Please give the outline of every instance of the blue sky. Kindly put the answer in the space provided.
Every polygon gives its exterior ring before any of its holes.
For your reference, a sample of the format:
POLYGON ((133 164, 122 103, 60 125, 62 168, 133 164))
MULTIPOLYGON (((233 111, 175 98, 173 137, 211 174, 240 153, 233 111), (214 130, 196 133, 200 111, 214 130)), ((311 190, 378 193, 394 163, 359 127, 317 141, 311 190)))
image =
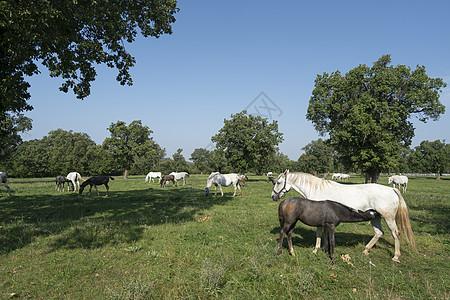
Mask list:
MULTIPOLYGON (((46 70, 30 79, 33 111, 26 114, 33 119, 33 130, 23 135, 24 140, 39 139, 58 128, 86 133, 99 145, 109 135, 108 126, 120 120, 128 123, 139 119, 153 131, 152 137, 161 147, 165 148, 169 157, 179 148, 183 149, 182 153, 188 160, 194 149, 210 147, 210 140, 223 126, 223 120, 247 108, 250 113, 259 114, 278 121, 279 129, 284 135, 284 142, 279 146, 282 152, 295 160, 302 154, 301 148, 320 137, 305 116, 317 74, 339 70, 344 73, 361 64, 370 65, 384 54, 391 54, 392 65, 425 66, 429 76, 442 78, 450 85, 450 1, 199 1, 179 1, 180 12, 176 16, 173 35, 158 38, 139 38, 126 48, 137 60, 136 66, 131 70, 134 86, 122 86, 114 80, 118 71, 102 66, 97 67, 98 76, 92 87, 91 95, 81 102, 70 92, 66 94, 58 91, 61 80, 49 77, 46 70)), ((439 100, 447 107, 447 112, 437 122, 431 121, 425 124, 414 120, 416 128, 412 146, 416 146, 423 140, 450 140, 450 88, 445 88, 439 100)))

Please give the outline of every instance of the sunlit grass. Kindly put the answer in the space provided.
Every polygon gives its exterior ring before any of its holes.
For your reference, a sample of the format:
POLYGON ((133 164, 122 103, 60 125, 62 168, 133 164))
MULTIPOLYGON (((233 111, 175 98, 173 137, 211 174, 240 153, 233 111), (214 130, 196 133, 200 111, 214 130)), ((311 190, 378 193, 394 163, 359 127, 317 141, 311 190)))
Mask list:
MULTIPOLYGON (((367 257, 361 253, 374 233, 368 222, 338 225, 336 233, 336 262, 333 266, 324 252, 312 253, 315 236, 315 229, 298 223, 293 238, 296 257, 289 256, 285 244, 281 256, 276 255, 277 240, 280 231, 277 214, 278 204, 270 199, 271 186, 262 176, 251 176, 247 186, 243 187, 243 196, 232 197, 232 187, 224 187, 225 197, 204 197, 206 176, 192 175, 185 186, 161 188, 156 184, 144 183, 144 176, 133 176, 127 180, 117 177, 110 185, 110 196, 105 198, 105 187, 99 187, 101 197, 55 192, 53 178, 35 179, 9 179, 13 197, 9 198, 5 190, 0 188, 0 299, 12 297, 39 299, 178 299, 218 298, 241 299, 338 299, 449 299, 449 239, 450 179, 437 181, 430 177, 410 177, 408 191, 404 197, 410 209, 410 215, 418 249, 414 251, 403 241, 401 263, 392 263, 393 239, 384 223, 385 234, 367 257), (351 261, 341 259, 340 255, 347 255, 351 261)), ((360 183, 361 178, 351 178, 351 182, 360 183)), ((388 182, 382 176, 380 183, 388 182)), ((296 196, 292 190, 287 196, 296 196)))

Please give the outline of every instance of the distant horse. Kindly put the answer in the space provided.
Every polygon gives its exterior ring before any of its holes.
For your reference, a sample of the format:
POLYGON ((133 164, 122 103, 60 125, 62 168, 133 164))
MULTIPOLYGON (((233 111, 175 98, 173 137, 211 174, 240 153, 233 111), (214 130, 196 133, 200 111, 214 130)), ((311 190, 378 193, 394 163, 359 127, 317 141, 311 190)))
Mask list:
POLYGON ((11 196, 11 192, 10 188, 7 184, 7 174, 4 172, 0 172, 0 185, 5 187, 7 190, 9 194, 9 196, 11 196))
POLYGON ((327 200, 321 201, 314 201, 298 197, 294 197, 282 201, 279 206, 279 219, 281 228, 280 233, 279 244, 277 253, 281 255, 282 249, 282 245, 285 234, 287 234, 288 248, 291 255, 295 256, 292 244, 292 233, 298 219, 305 224, 311 226, 325 228, 328 233, 328 251, 331 260, 334 260, 335 236, 335 227, 342 222, 358 222, 372 220, 380 216, 375 210, 371 209, 364 211, 357 211, 337 202, 327 200))
MULTIPOLYGON (((76 184, 78 185, 78 189, 80 189, 80 180, 84 181, 84 180, 78 172, 71 172, 65 177, 68 179, 72 182, 73 191, 76 192, 76 184)), ((68 192, 69 190, 69 184, 68 186, 68 192)))
POLYGON ((162 176, 162 177, 160 181, 160 187, 164 187, 166 186, 166 182, 172 181, 173 184, 171 185, 174 186, 175 184, 175 179, 174 175, 166 175, 162 176))
POLYGON ((348 180, 350 177, 350 175, 348 174, 340 174, 340 178, 339 176, 340 181, 348 181, 348 180))
POLYGON ((395 189, 395 184, 398 184, 399 188, 402 187, 403 194, 404 193, 406 193, 408 181, 408 177, 407 176, 399 175, 395 175, 388 178, 388 184, 389 186, 392 182, 395 189))
POLYGON ((84 181, 81 185, 79 189, 79 195, 81 195, 84 189, 87 185, 90 185, 88 196, 90 196, 90 195, 93 185, 96 190, 99 197, 100 194, 97 188, 97 185, 105 185, 106 189, 107 189, 106 193, 106 197, 108 197, 109 186, 108 185, 109 179, 114 180, 114 178, 110 176, 94 176, 84 181))
POLYGON ((183 185, 187 184, 186 183, 186 177, 189 177, 189 174, 186 172, 172 172, 168 175, 173 175, 174 177, 174 179, 178 187, 178 180, 183 180, 183 185))
MULTIPOLYGON (((336 201, 354 209, 364 211, 370 209, 375 209, 385 220, 391 232, 395 242, 395 253, 392 259, 394 261, 399 262, 400 250, 399 230, 397 226, 397 221, 401 228, 413 248, 415 244, 410 223, 408 208, 399 190, 376 184, 360 184, 346 185, 318 178, 309 174, 301 173, 290 173, 287 169, 284 173, 280 174, 274 184, 272 195, 272 200, 277 201, 287 193, 290 189, 294 189, 304 197, 313 201, 329 200, 336 201)), ((375 232, 374 236, 371 240, 365 247, 364 254, 367 254, 373 246, 383 234, 380 217, 370 220, 375 232)), ((322 231, 319 227, 317 233, 316 251, 320 246, 320 238, 322 231)))
POLYGON ((334 173, 332 176, 332 180, 339 180, 341 175, 341 173, 334 173))
MULTIPOLYGON (((64 191, 64 184, 67 183, 68 183, 68 185, 72 184, 72 181, 60 175, 58 175, 55 180, 56 184, 55 190, 59 191, 57 192, 64 191)), ((73 185, 72 188, 74 189, 73 185)))
POLYGON ((149 182, 150 184, 150 179, 153 184, 153 178, 157 178, 161 179, 162 175, 162 173, 160 172, 150 172, 146 175, 145 182, 149 182))
POLYGON ((215 193, 214 197, 216 197, 217 191, 217 186, 219 186, 221 193, 221 194, 223 198, 223 193, 222 186, 228 186, 233 185, 234 187, 234 191, 233 198, 236 194, 237 189, 239 189, 240 193, 242 196, 242 192, 239 183, 238 185, 239 179, 239 175, 237 174, 231 173, 233 174, 216 174, 212 176, 210 174, 210 176, 207 180, 207 184, 205 188, 205 196, 208 196, 210 193, 210 188, 214 183, 215 187, 215 193))

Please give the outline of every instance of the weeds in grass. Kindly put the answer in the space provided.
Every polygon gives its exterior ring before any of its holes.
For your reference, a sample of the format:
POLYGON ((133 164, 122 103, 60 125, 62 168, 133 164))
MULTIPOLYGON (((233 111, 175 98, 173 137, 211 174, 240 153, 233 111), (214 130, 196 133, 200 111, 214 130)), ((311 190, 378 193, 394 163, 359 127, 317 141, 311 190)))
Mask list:
POLYGON ((221 289, 225 283, 224 277, 225 273, 225 267, 220 264, 216 264, 212 263, 209 259, 203 260, 203 266, 201 272, 201 280, 202 288, 208 296, 219 296, 221 289))
POLYGON ((142 300, 151 299, 153 285, 151 283, 143 282, 139 280, 133 280, 123 284, 122 287, 116 290, 109 290, 110 299, 115 300, 122 300, 126 299, 135 300, 142 300))

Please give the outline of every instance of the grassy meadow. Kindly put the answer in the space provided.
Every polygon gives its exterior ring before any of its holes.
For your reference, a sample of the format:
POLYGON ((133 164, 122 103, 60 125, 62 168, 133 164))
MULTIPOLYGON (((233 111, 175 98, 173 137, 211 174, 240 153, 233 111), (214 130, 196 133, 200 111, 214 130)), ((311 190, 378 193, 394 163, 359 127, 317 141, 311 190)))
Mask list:
MULTIPOLYGON (((228 299, 450 299, 450 177, 438 181, 431 177, 410 177, 408 190, 404 197, 409 207, 412 226, 418 250, 413 250, 406 241, 402 241, 400 263, 391 261, 394 250, 393 239, 383 220, 385 234, 366 257, 362 252, 374 233, 369 222, 340 224, 336 230, 336 262, 330 265, 326 252, 312 253, 315 240, 315 228, 298 223, 293 236, 295 257, 288 255, 285 241, 282 255, 275 255, 280 228, 277 213, 278 204, 270 199, 272 185, 262 176, 250 176, 241 196, 232 197, 232 187, 224 187, 225 197, 203 196, 207 175, 191 175, 186 186, 160 188, 158 184, 144 183, 144 176, 132 176, 127 180, 117 177, 110 184, 110 195, 106 199, 104 186, 99 187, 100 197, 94 191, 89 198, 86 190, 80 198, 76 193, 56 192, 54 178, 24 179, 8 178, 13 195, 9 198, 5 189, 0 186, 0 299, 209 299, 213 298, 228 299)), ((363 178, 352 177, 350 183, 363 183, 363 178)), ((296 191, 290 191, 286 197, 297 196, 296 191)), ((380 183, 387 184, 387 177, 380 177, 380 183)))

